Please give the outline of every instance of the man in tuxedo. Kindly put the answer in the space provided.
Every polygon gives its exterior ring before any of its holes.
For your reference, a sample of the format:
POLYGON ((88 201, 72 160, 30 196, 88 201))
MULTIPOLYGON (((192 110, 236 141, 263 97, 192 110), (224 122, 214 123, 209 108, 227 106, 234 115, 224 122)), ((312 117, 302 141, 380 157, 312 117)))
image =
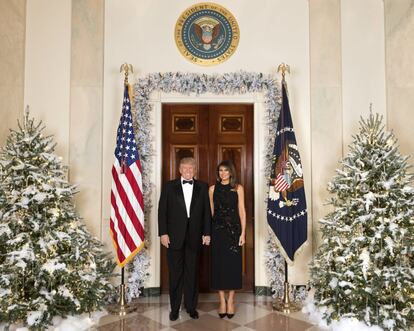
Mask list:
POLYGON ((196 164, 194 158, 182 158, 179 166, 180 178, 167 182, 161 193, 158 212, 158 222, 161 244, 167 248, 167 257, 169 269, 169 290, 171 310, 169 317, 172 322, 178 318, 182 295, 184 290, 184 305, 191 318, 198 319, 198 313, 196 309, 198 298, 198 261, 201 244, 210 245, 211 213, 209 202, 207 183, 202 182, 194 179, 196 164))

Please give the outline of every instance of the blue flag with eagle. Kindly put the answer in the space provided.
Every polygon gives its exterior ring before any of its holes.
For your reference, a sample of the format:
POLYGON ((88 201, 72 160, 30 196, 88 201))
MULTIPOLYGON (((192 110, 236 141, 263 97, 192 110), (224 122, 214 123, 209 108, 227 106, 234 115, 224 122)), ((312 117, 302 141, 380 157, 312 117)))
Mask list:
POLYGON ((272 163, 272 169, 267 209, 267 215, 268 223, 274 232, 276 236, 278 246, 287 263, 293 264, 295 258, 300 249, 307 241, 307 214, 303 175, 303 171, 294 131, 286 88, 286 83, 282 82, 282 105, 277 127, 272 163))

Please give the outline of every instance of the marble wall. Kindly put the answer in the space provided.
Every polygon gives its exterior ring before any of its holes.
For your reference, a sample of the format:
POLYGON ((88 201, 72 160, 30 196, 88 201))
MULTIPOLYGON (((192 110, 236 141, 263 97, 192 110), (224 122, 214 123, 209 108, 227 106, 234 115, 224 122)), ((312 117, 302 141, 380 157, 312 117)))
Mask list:
POLYGON ((386 115, 385 73, 384 6, 383 1, 373 0, 347 0, 341 2, 341 51, 342 73, 342 119, 342 139, 343 151, 347 154, 349 144, 353 141, 351 134, 358 130, 360 116, 368 116, 371 104, 374 112, 386 115))
POLYGON ((23 102, 24 84, 24 71, 25 41, 26 13, 26 0, 6 1, 1 0, 0 3, 0 112, 1 116, 0 125, 0 146, 4 145, 7 136, 9 132, 9 128, 16 127, 16 120, 23 115, 24 101, 23 102))
MULTIPOLYGON (((122 83, 119 67, 122 62, 132 63, 137 70, 131 80, 152 71, 228 72, 241 69, 275 74, 277 63, 286 62, 293 68, 289 80, 292 113, 304 164, 306 188, 311 211, 310 228, 310 248, 290 275, 293 283, 304 283, 307 279, 306 264, 319 243, 318 221, 330 209, 323 204, 327 197, 326 184, 332 177, 341 157, 345 155, 360 116, 368 113, 370 104, 386 118, 387 128, 395 130, 403 153, 414 155, 414 143, 410 137, 410 125, 414 119, 414 67, 410 64, 414 49, 414 1, 410 0, 302 0, 294 2, 262 0, 259 4, 241 0, 236 5, 230 0, 216 1, 233 12, 240 25, 241 37, 239 48, 230 60, 217 67, 199 68, 182 58, 175 46, 172 32, 176 20, 182 11, 195 2, 188 0, 177 3, 158 0, 154 1, 68 0, 0 1, 0 145, 4 144, 9 128, 14 126, 26 103, 30 104, 33 115, 45 121, 48 133, 54 134, 58 145, 57 152, 70 167, 69 180, 79 185, 76 204, 89 229, 111 249, 108 231, 110 176, 114 138, 121 105, 122 83)), ((159 286, 158 247, 153 244, 150 252, 152 258, 150 288, 159 286)), ((260 220, 256 241, 256 260, 263 258, 266 227, 265 220, 260 220)), ((256 286, 267 286, 265 267, 259 262, 255 269, 256 286)), ((151 224, 151 240, 157 242, 155 214, 151 224)), ((160 136, 159 114, 154 117, 154 136, 160 136)), ((165 99, 169 96, 154 96, 154 105, 165 99)), ((159 190, 155 190, 154 201, 158 198, 159 190)), ((160 179, 154 174, 154 182, 160 179)))
POLYGON ((313 247, 317 247, 320 240, 319 226, 317 220, 322 218, 330 209, 324 204, 328 196, 326 184, 332 177, 338 161, 342 155, 342 101, 341 84, 342 80, 341 61, 341 23, 340 0, 329 1, 323 0, 312 0, 310 4, 310 66, 311 104, 312 180, 312 198, 313 227, 312 231, 313 247))
POLYGON ((414 0, 385 0, 385 35, 387 91, 387 128, 393 129, 399 141, 401 152, 412 156, 409 163, 414 164, 414 144, 412 130, 412 126, 414 123, 414 66, 412 62, 414 58, 414 0))
POLYGON ((68 164, 71 150, 70 145, 70 98, 71 90, 70 86, 71 64, 71 10, 72 4, 71 0, 37 0, 35 1, 27 1, 26 10, 26 30, 24 68, 24 105, 30 105, 31 115, 44 122, 46 126, 45 134, 53 134, 57 142, 56 153, 61 156, 64 163, 68 164))
POLYGON ((107 207, 107 202, 104 206, 101 198, 103 189, 102 182, 102 174, 103 99, 104 9, 104 0, 89 1, 79 0, 72 0, 72 9, 71 51, 70 112, 70 155, 69 160, 70 172, 70 180, 74 183, 78 183, 79 192, 76 196, 76 204, 92 233, 100 238, 108 233, 107 229, 102 230, 102 210, 107 207))
MULTIPOLYGON (((238 49, 230 59, 218 66, 208 67, 196 66, 181 56, 177 49, 173 36, 174 27, 177 19, 185 8, 194 4, 192 0, 181 1, 179 5, 173 2, 146 0, 138 2, 134 0, 126 0, 121 3, 113 1, 106 2, 105 12, 104 97, 104 130, 103 173, 109 173, 113 157, 113 150, 104 146, 112 146, 113 140, 111 133, 115 134, 119 113, 113 110, 119 109, 122 90, 121 77, 118 70, 120 64, 126 61, 133 64, 140 76, 150 72, 167 71, 195 72, 210 74, 242 70, 276 74, 277 65, 282 62, 289 62, 293 73, 288 77, 292 115, 294 119, 299 119, 295 123, 296 137, 301 150, 301 156, 304 167, 305 187, 307 192, 311 192, 311 148, 309 66, 309 2, 305 0, 287 2, 282 0, 272 1, 261 1, 260 6, 248 0, 241 0, 235 6, 232 0, 218 1, 222 5, 231 10, 238 21, 241 35, 238 49)), ((267 228, 264 200, 259 198, 260 190, 256 195, 255 207, 258 213, 255 219, 255 278, 256 286, 264 286, 268 281, 263 261, 266 248, 267 228)), ((294 267, 290 269, 290 279, 299 283, 306 283, 307 265, 312 255, 312 238, 294 267)), ((156 215, 150 220, 156 231, 151 231, 150 241, 157 242, 156 215)), ((109 209, 103 208, 103 228, 108 228, 109 220, 109 209)), ((257 184, 263 177, 261 163, 255 161, 259 166, 254 179, 257 184)), ((174 102, 187 102, 189 97, 184 95, 173 95, 174 102)), ((159 283, 155 270, 157 263, 153 263, 151 272, 154 276, 150 282, 159 283)), ((265 132, 263 112, 261 114, 258 130, 265 132)), ((103 187, 110 187, 110 177, 103 177, 103 187)), ((109 201, 109 190, 103 190, 103 202, 109 201)), ((158 259, 156 248, 150 251, 153 262, 158 259)), ((155 104, 169 96, 157 96, 153 97, 155 104)), ((161 127, 161 122, 154 122, 154 135, 161 127)), ((153 200, 158 201, 159 191, 155 190, 153 200)), ((309 229, 313 228, 312 217, 309 217, 309 229)), ((102 238, 110 247, 110 238, 102 238)), ((308 203, 312 204, 312 196, 308 194, 308 203)), ((154 136, 156 145, 161 137, 154 136)), ((155 161, 161 156, 158 152, 154 157, 155 161)), ((261 154, 256 157, 263 160, 261 154)), ((216 99, 215 102, 225 102, 216 99)))

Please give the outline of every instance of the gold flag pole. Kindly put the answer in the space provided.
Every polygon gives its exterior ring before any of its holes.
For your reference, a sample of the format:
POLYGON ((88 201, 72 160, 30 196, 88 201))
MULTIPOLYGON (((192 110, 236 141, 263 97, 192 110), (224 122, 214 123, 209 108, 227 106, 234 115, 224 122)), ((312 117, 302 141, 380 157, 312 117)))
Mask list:
MULTIPOLYGON (((138 308, 135 306, 133 306, 126 303, 126 289, 124 277, 124 266, 121 269, 121 283, 119 287, 119 299, 118 303, 107 307, 108 311, 113 314, 121 316, 125 316, 129 313, 133 312, 138 308)), ((120 68, 120 72, 124 72, 124 86, 128 86, 128 76, 130 72, 133 73, 133 66, 127 63, 123 63, 120 68)), ((122 325, 122 331, 123 329, 123 323, 122 325)))
MULTIPOLYGON (((295 302, 290 302, 290 285, 288 279, 288 265, 285 259, 285 276, 284 289, 283 298, 277 298, 272 306, 274 310, 288 314, 297 311, 301 309, 300 305, 295 302)), ((282 84, 286 84, 285 75, 287 71, 290 75, 290 66, 282 62, 278 67, 278 73, 281 73, 282 77, 282 84)), ((283 98, 282 101, 283 103, 283 98)))

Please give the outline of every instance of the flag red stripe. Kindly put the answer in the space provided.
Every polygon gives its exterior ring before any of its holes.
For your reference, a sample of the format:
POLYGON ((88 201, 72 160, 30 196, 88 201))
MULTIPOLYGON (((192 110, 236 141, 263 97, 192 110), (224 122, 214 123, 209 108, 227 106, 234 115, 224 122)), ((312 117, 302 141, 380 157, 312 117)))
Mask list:
POLYGON ((286 190, 288 187, 288 185, 278 185, 280 186, 275 186, 276 190, 280 192, 286 190))
MULTIPOLYGON (((142 239, 140 237, 133 224, 133 222, 130 218, 125 208, 123 201, 122 201, 115 184, 115 180, 113 179, 112 191, 114 195, 116 203, 117 203, 118 211, 120 218, 123 222, 128 230, 131 237, 136 246, 138 246, 142 243, 142 239)), ((119 179, 122 179, 121 185, 124 187, 125 192, 128 192, 128 197, 130 198, 130 202, 133 207, 138 219, 143 219, 143 214, 141 209, 136 199, 129 186, 128 181, 125 176, 119 179)), ((115 213, 115 209, 111 207, 111 215, 116 221, 115 213)), ((117 168, 115 164, 115 172, 117 168)))
POLYGON ((136 163, 138 167, 140 173, 142 174, 142 169, 140 160, 138 159, 136 163))
POLYGON ((282 175, 278 174, 278 175, 276 179, 275 187, 277 191, 282 191, 286 190, 289 186, 289 185, 286 181, 282 175))
POLYGON ((113 206, 115 212, 115 216, 118 221, 117 224, 120 230, 125 242, 132 253, 136 248, 138 244, 139 243, 135 243, 128 231, 122 218, 119 213, 119 211, 115 197, 114 193, 112 191, 111 193, 111 200, 112 208, 113 206))
MULTIPOLYGON (((144 204, 142 190, 142 174, 140 170, 140 162, 138 159, 136 162, 126 169, 125 176, 128 182, 128 184, 124 181, 120 183, 124 186, 129 185, 133 192, 135 197, 141 208, 142 214, 144 214, 144 204)), ((118 162, 116 159, 114 166, 116 172, 120 171, 120 167, 118 162)), ((138 214, 139 219, 141 215, 138 214)), ((132 203, 135 203, 134 199, 132 203)), ((143 219, 144 215, 142 215, 143 219)))
POLYGON ((288 184, 284 179, 280 179, 279 181, 279 178, 276 182, 276 185, 288 185, 288 184))
POLYGON ((112 169, 113 180, 117 188, 118 194, 123 204, 125 209, 129 215, 130 219, 142 241, 144 241, 144 230, 140 220, 138 219, 130 202, 126 193, 125 192, 123 187, 119 180, 117 171, 116 170, 114 166, 112 169))
POLYGON ((110 227, 113 237, 113 239, 116 245, 117 255, 119 262, 121 263, 125 260, 125 256, 120 248, 118 244, 118 239, 117 234, 114 228, 114 223, 112 219, 110 219, 110 227))
POLYGON ((141 207, 141 210, 144 211, 144 207, 143 196, 141 190, 135 177, 130 167, 129 167, 126 172, 125 174, 137 200, 141 207))

